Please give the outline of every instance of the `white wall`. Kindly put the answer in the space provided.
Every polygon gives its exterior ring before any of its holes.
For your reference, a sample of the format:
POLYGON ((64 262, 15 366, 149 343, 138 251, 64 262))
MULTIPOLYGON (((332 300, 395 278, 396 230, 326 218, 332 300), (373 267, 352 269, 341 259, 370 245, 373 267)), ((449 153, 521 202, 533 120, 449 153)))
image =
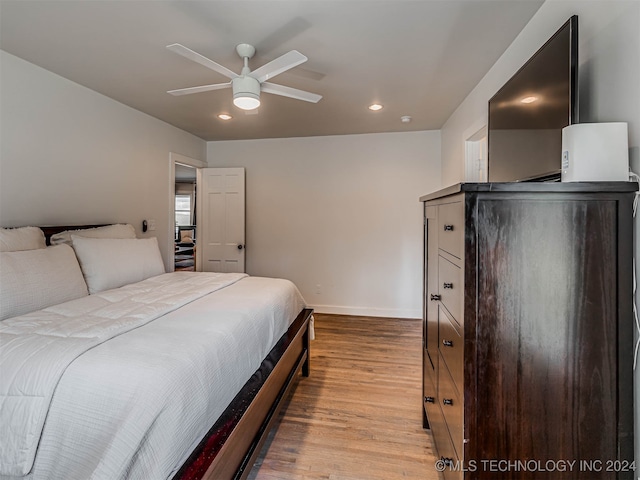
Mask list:
POLYGON ((212 167, 246 167, 246 216, 247 233, 246 267, 249 274, 289 278, 297 284, 306 300, 319 312, 412 318, 421 318, 422 270, 422 212, 418 197, 440 187, 440 137, 438 131, 241 141, 208 142, 207 163, 212 167))
POLYGON ((7 226, 126 222, 134 225, 139 236, 157 236, 168 268, 169 231, 169 155, 173 152, 200 159, 205 159, 206 142, 194 136, 0 50, 0 225, 7 226), (142 219, 156 219, 157 231, 141 234, 142 219))
MULTIPOLYGON (((486 122, 488 100, 504 83, 572 14, 579 15, 579 106, 581 122, 625 121, 629 123, 629 138, 631 167, 636 173, 640 173, 640 7, 639 1, 599 0, 547 0, 505 53, 448 120, 442 130, 442 176, 444 185, 456 183, 461 180, 464 170, 463 144, 469 133, 475 131, 486 122)), ((636 465, 640 465, 640 367, 635 374, 635 407, 636 465)), ((640 234, 639 221, 635 219, 635 246, 636 258, 640 252, 640 234)), ((640 298, 636 293, 636 306, 640 298)))

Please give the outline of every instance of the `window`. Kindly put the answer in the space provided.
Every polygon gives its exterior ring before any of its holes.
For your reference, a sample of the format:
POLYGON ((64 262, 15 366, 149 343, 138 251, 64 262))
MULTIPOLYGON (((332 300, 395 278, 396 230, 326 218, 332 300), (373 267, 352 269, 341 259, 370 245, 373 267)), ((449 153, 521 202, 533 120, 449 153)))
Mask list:
POLYGON ((191 216, 191 195, 175 194, 175 218, 176 226, 188 226, 192 225, 191 216))

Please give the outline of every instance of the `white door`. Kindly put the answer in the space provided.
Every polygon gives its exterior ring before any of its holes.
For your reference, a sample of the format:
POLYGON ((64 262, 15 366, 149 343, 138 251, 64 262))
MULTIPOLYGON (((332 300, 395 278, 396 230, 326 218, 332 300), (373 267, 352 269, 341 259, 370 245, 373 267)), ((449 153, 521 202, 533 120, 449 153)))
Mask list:
POLYGON ((199 200, 198 228, 199 230, 197 243, 198 257, 200 263, 198 270, 216 272, 245 272, 245 173, 244 168, 203 168, 198 171, 200 177, 198 182, 199 188, 198 196, 199 200))

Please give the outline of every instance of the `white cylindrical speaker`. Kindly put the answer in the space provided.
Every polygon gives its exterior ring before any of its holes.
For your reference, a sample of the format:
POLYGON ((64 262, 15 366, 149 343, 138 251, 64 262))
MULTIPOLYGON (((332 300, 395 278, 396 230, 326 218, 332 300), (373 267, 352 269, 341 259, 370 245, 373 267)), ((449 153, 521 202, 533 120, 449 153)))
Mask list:
POLYGON ((562 129, 562 165, 561 182, 617 181, 629 181, 628 125, 624 122, 610 122, 608 123, 594 123, 574 124, 562 129))

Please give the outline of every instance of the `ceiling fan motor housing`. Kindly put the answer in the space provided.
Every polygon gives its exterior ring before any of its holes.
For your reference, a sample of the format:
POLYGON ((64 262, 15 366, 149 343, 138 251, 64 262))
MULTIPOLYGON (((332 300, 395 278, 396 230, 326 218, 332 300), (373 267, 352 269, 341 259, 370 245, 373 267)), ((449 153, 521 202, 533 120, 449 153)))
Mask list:
POLYGON ((233 100, 234 105, 242 109, 249 110, 256 108, 260 105, 260 84, 258 80, 250 76, 241 76, 235 78, 232 80, 233 100))

